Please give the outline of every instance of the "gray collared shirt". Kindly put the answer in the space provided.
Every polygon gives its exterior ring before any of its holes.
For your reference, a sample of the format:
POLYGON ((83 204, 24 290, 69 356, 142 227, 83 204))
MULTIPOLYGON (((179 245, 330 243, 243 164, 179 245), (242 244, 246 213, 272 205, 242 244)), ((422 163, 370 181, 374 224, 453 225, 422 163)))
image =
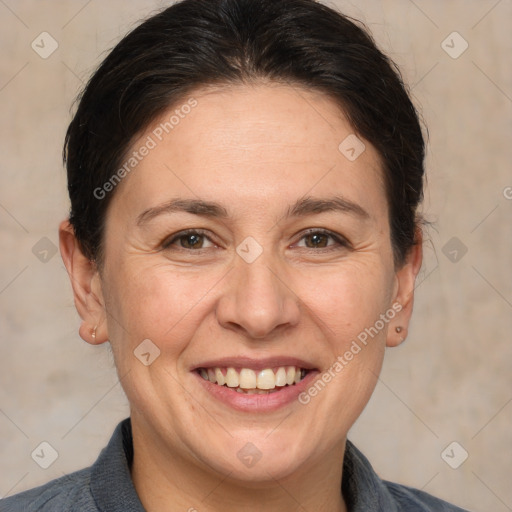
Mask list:
MULTIPOLYGON (((42 486, 0 500, 0 512, 145 512, 133 485, 130 474, 130 466, 133 459, 131 424, 129 417, 118 425, 109 443, 92 466, 52 481, 42 486)), ((343 467, 342 491, 346 501, 349 512, 468 512, 421 491, 397 484, 381 480, 363 455, 351 442, 347 441, 343 467)), ((200 512, 200 505, 190 504, 196 507, 200 512)))

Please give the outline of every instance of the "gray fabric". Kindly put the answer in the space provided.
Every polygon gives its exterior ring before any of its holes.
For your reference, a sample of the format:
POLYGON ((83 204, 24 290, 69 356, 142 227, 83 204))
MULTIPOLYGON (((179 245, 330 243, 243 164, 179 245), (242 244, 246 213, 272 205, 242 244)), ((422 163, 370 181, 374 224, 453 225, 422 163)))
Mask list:
MULTIPOLYGON (((133 451, 130 419, 128 418, 118 425, 109 443, 92 466, 55 480, 41 486, 4 499, 0 500, 0 512, 145 512, 135 490, 130 475, 130 466, 133 459, 133 451)), ((343 471, 342 491, 346 499, 349 512, 469 512, 438 499, 421 491, 397 484, 381 480, 373 470, 369 462, 350 441, 347 441, 343 471)))

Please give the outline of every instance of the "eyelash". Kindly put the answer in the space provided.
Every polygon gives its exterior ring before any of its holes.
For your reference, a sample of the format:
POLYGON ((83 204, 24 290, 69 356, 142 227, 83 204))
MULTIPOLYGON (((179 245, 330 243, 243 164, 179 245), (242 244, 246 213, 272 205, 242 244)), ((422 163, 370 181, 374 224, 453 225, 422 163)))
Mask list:
MULTIPOLYGON (((343 237, 325 229, 312 228, 303 233, 299 241, 310 235, 318 234, 328 236, 336 242, 336 245, 333 245, 317 249, 313 248, 304 248, 307 250, 320 253, 338 249, 340 248, 350 248, 351 246, 349 242, 343 237)), ((207 232, 201 229, 188 229, 190 230, 185 230, 178 233, 165 240, 162 244, 162 249, 168 249, 177 241, 190 235, 198 235, 203 236, 213 243, 215 243, 207 234, 207 232)), ((209 248, 201 248, 196 250, 179 247, 177 250, 189 252, 199 252, 209 248)))

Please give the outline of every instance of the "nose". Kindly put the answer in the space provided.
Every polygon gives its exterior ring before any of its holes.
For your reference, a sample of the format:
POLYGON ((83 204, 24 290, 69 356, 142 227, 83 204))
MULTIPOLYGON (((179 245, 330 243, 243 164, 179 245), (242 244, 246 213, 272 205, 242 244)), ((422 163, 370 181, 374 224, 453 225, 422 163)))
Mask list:
POLYGON ((235 263, 235 268, 228 274, 224 292, 218 302, 216 312, 218 321, 222 327, 240 332, 248 338, 258 339, 269 338, 289 328, 298 324, 300 316, 300 300, 290 287, 284 272, 278 265, 272 263, 263 253, 255 262, 248 263, 239 257, 235 263))

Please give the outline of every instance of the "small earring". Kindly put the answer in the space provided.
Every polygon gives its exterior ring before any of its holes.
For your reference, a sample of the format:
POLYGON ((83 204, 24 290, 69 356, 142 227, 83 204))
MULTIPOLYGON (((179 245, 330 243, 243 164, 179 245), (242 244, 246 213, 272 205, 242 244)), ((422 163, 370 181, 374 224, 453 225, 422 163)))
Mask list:
POLYGON ((402 332, 402 328, 401 326, 397 326, 395 329, 397 333, 398 333, 402 332))
POLYGON ((97 338, 96 337, 96 332, 97 326, 95 326, 92 332, 92 334, 91 334, 93 339, 97 338))

